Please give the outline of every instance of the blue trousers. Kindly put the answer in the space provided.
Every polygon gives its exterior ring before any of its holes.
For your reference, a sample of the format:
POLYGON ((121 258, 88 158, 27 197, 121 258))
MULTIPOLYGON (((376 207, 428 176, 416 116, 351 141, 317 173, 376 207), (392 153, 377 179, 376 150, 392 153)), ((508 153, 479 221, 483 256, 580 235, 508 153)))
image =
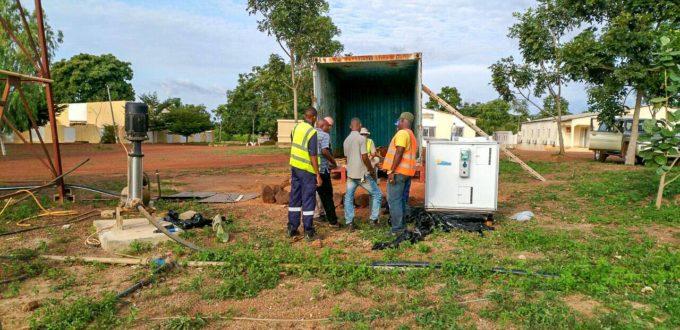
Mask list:
POLYGON ((411 177, 407 177, 404 185, 403 202, 403 212, 404 216, 409 216, 410 214, 410 208, 408 204, 408 202, 410 197, 410 193, 411 181, 412 183, 411 177))
POLYGON ((392 227, 391 229, 392 233, 400 233, 405 229, 404 216, 407 211, 407 202, 408 190, 405 189, 410 187, 411 177, 400 174, 394 174, 394 183, 387 182, 387 198, 390 214, 390 219, 392 227))
POLYGON ((288 214, 288 229, 297 230, 300 225, 300 219, 302 216, 304 231, 310 233, 314 233, 313 220, 314 212, 316 205, 316 176, 309 172, 291 167, 291 187, 288 214))
POLYGON ((348 225, 352 223, 355 215, 354 210, 354 200, 356 188, 361 187, 371 194, 371 210, 370 221, 374 222, 378 220, 382 198, 382 193, 376 181, 370 176, 366 174, 364 180, 358 179, 347 178, 346 187, 346 191, 344 199, 345 220, 345 224, 348 225))

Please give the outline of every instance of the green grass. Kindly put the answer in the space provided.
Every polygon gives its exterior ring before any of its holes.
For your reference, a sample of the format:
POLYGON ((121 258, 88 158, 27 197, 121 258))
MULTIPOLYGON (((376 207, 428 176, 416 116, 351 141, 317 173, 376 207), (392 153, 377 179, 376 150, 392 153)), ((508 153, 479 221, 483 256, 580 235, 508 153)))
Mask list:
POLYGON ((130 247, 128 251, 131 254, 141 254, 152 250, 153 246, 150 242, 146 242, 135 240, 130 243, 130 247))
POLYGON ((128 318, 122 318, 117 315, 118 310, 117 305, 118 301, 113 293, 106 293, 99 299, 84 297, 77 298, 73 301, 65 303, 63 299, 52 299, 48 301, 46 305, 37 310, 30 320, 30 328, 35 329, 82 329, 89 328, 98 329, 119 327, 132 320, 132 317, 128 318))
POLYGON ((290 148, 280 148, 276 146, 260 146, 258 147, 231 148, 227 148, 225 151, 219 150, 217 151, 221 153, 223 152, 227 155, 267 155, 286 154, 290 153, 290 148))
MULTIPOLYGON (((481 318, 499 328, 543 329, 642 328, 680 328, 680 257, 677 244, 664 242, 646 230, 651 223, 657 228, 678 228, 679 205, 668 202, 658 211, 652 205, 658 179, 651 169, 607 166, 608 171, 601 170, 596 162, 567 163, 535 162, 530 165, 556 181, 545 184, 527 185, 535 181, 516 164, 502 161, 501 178, 512 197, 501 205, 497 230, 485 233, 484 237, 466 232, 434 233, 421 242, 370 254, 354 241, 363 241, 363 246, 390 239, 387 227, 375 228, 363 226, 350 241, 315 250, 304 243, 291 243, 277 232, 252 227, 247 218, 239 219, 230 216, 228 231, 235 234, 230 242, 200 253, 193 253, 170 241, 157 250, 173 250, 175 255, 193 260, 226 262, 224 266, 205 269, 182 279, 178 290, 162 290, 163 283, 156 289, 143 290, 141 294, 160 300, 171 299, 174 292, 193 294, 209 303, 215 300, 237 300, 258 297, 262 291, 282 287, 282 278, 321 281, 310 290, 313 300, 334 299, 343 291, 374 303, 367 308, 337 306, 332 310, 331 327, 369 329, 386 325, 430 329, 476 327, 475 318, 481 318), (373 260, 405 260, 438 262, 442 267, 411 270, 379 270, 369 266, 373 260), (589 314, 574 310, 567 302, 567 298, 575 295, 596 302, 598 307, 589 314), (536 219, 521 224, 505 218, 519 207, 534 210, 536 219), (490 271, 495 267, 528 271, 529 275, 500 274, 490 271), (465 301, 470 293, 487 300, 474 309, 465 301), (559 278, 546 278, 530 274, 542 273, 556 274, 559 278)), ((110 315, 118 315, 106 298, 68 297, 63 304, 49 303, 35 314, 31 325, 81 328, 124 327, 127 321, 115 320, 110 315)), ((183 311, 175 314, 184 316, 163 322, 161 327, 175 329, 199 328, 205 325, 210 316, 189 316, 183 311)), ((190 208, 211 217, 216 212, 199 203, 158 201, 157 209, 184 211, 190 208)), ((46 271, 37 263, 34 274, 60 280, 52 283, 65 293, 74 288, 68 272, 46 271)), ((191 230, 185 235, 195 242, 214 240, 212 230, 191 230)), ((680 182, 668 187, 665 197, 669 200, 680 193, 680 182)), ((4 288, 8 296, 21 294, 22 286, 15 285, 4 288)), ((148 252, 142 244, 133 246, 133 253, 148 252)))
POLYGON ((206 326, 209 321, 200 314, 192 317, 188 316, 183 316, 175 318, 169 320, 163 324, 163 329, 174 330, 185 330, 200 329, 206 326))

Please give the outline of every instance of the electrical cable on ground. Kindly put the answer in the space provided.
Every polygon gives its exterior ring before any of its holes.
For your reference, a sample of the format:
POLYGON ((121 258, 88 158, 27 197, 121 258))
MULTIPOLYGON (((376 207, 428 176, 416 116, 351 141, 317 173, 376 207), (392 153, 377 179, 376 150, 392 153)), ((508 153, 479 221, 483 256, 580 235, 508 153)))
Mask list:
MULTIPOLYGON (((37 198, 34 193, 29 190, 21 189, 15 193, 25 193, 31 196, 39 208, 43 212, 39 214, 31 217, 29 217, 21 220, 16 223, 17 226, 26 227, 32 226, 29 224, 23 222, 25 221, 39 217, 54 216, 60 216, 77 215, 79 212, 71 210, 66 210, 54 211, 46 209, 37 198)), ((1 216, 6 209, 14 203, 15 199, 12 197, 10 197, 0 213, 1 216)))
POLYGON ((121 292, 117 294, 116 298, 119 299, 123 298, 131 294, 145 286, 151 283, 162 273, 171 270, 176 264, 172 261, 167 261, 163 259, 158 260, 162 262, 159 267, 154 270, 150 276, 146 278, 139 281, 121 292))
POLYGON ((112 225, 100 229, 93 233, 87 236, 84 242, 85 246, 97 247, 101 246, 101 241, 97 238, 93 237, 106 230, 108 230, 114 227, 114 225, 112 225))
POLYGON ((50 224, 32 227, 18 230, 10 232, 0 233, 0 236, 5 236, 12 235, 20 233, 32 231, 45 228, 52 227, 57 227, 69 224, 80 222, 88 219, 94 216, 99 214, 99 210, 93 210, 77 216, 63 222, 55 224, 50 224))
MULTIPOLYGON (((90 158, 86 158, 86 159, 82 161, 69 170, 51 180, 51 181, 43 185, 32 188, 27 190, 34 192, 50 187, 57 183, 57 181, 70 174, 82 166, 90 160, 90 158)), ((20 192, 14 192, 0 196, 0 201, 10 197, 21 194, 20 192)))

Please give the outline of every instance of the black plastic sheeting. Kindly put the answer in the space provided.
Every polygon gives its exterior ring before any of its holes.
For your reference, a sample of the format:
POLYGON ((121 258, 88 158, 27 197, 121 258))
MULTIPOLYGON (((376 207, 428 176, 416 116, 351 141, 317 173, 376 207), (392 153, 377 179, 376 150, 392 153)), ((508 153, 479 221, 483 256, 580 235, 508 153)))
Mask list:
POLYGON ((412 223, 416 226, 414 230, 406 230, 390 242, 380 242, 373 245, 372 250, 383 250, 389 248, 396 248, 403 242, 407 241, 413 243, 421 241, 428 235, 435 230, 441 230, 448 233, 452 230, 461 230, 471 232, 478 232, 482 237, 484 231, 494 230, 493 227, 488 226, 484 223, 487 218, 485 215, 437 212, 429 212, 422 208, 412 208, 409 216, 405 219, 406 223, 412 223))
POLYGON ((179 214, 173 210, 169 210, 167 214, 162 220, 171 223, 175 226, 184 230, 195 228, 201 228, 212 224, 212 219, 205 218, 199 213, 194 214, 191 219, 184 221, 179 219, 179 214))

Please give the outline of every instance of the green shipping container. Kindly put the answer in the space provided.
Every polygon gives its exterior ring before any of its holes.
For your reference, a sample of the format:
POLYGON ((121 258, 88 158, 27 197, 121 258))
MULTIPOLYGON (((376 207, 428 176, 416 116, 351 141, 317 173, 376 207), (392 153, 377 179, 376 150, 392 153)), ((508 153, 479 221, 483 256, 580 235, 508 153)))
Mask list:
POLYGON ((406 111, 413 113, 416 119, 413 130, 420 141, 420 117, 421 109, 421 52, 411 54, 396 54, 316 58, 314 64, 314 105, 320 113, 319 117, 330 116, 334 118, 335 124, 331 131, 332 145, 336 154, 342 154, 342 144, 350 131, 349 126, 352 118, 357 117, 362 121, 363 126, 369 129, 377 146, 387 146, 396 130, 395 124, 400 113, 406 111))

